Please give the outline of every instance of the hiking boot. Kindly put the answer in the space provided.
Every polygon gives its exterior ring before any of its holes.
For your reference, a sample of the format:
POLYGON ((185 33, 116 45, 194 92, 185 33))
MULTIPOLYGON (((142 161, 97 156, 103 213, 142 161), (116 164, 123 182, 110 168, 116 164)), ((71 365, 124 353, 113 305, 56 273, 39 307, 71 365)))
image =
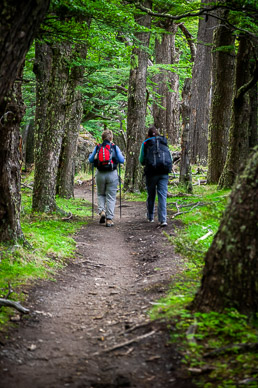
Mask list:
POLYGON ((106 219, 105 213, 103 210, 100 214, 100 218, 99 223, 102 223, 100 224, 105 223, 106 219))
POLYGON ((167 226, 167 222, 163 221, 165 222, 160 222, 159 225, 161 227, 166 227, 167 226))
POLYGON ((114 224, 112 220, 111 219, 107 219, 106 222, 106 227, 110 227, 114 226, 114 224))

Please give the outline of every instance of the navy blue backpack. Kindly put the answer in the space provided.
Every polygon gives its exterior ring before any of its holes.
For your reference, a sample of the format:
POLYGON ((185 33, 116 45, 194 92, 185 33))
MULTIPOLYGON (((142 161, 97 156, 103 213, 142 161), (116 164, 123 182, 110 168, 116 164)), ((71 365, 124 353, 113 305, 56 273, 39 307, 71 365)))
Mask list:
POLYGON ((162 136, 156 136, 155 138, 149 139, 144 143, 144 149, 145 159, 144 157, 145 171, 146 175, 152 175, 167 174, 171 173, 172 169, 172 157, 167 144, 167 139, 162 136))

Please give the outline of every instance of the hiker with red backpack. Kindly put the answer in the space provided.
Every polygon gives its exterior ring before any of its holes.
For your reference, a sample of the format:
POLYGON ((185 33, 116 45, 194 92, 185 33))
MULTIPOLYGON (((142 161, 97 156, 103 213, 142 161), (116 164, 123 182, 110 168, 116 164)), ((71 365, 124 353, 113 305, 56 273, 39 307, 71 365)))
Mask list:
POLYGON ((145 166, 144 171, 146 178, 146 184, 148 196, 147 199, 147 220, 150 222, 154 222, 155 199, 157 192, 158 198, 158 220, 161 227, 167 226, 167 210, 166 206, 168 183, 168 175, 172 170, 172 156, 167 145, 167 139, 159 134, 158 130, 153 126, 148 129, 148 135, 141 147, 139 159, 140 163, 145 166))
POLYGON ((103 143, 96 146, 88 160, 93 166, 97 168, 96 175, 96 179, 98 202, 98 210, 100 217, 99 223, 106 223, 107 228, 114 225, 113 220, 116 200, 117 188, 119 180, 117 169, 118 164, 124 163, 124 157, 118 146, 112 143, 113 135, 111 130, 105 130, 102 134, 102 139, 103 143))

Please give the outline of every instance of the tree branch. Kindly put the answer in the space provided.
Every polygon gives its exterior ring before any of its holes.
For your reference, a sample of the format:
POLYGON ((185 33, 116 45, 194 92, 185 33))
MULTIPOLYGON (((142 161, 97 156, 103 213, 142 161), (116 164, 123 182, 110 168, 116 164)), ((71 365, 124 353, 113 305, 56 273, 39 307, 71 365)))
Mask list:
POLYGON ((179 23, 178 25, 181 30, 185 36, 186 39, 188 43, 191 53, 191 59, 193 63, 196 55, 196 47, 194 43, 194 37, 192 35, 184 25, 183 23, 179 23))
POLYGON ((243 97, 245 93, 251 89, 256 83, 258 80, 258 68, 257 65, 253 74, 253 78, 248 82, 240 87, 237 92, 235 99, 238 100, 243 97))
POLYGON ((0 298, 0 306, 11 307, 12 307, 21 312, 24 314, 28 314, 29 313, 29 309, 25 308, 18 302, 12 301, 8 299, 6 299, 0 298))

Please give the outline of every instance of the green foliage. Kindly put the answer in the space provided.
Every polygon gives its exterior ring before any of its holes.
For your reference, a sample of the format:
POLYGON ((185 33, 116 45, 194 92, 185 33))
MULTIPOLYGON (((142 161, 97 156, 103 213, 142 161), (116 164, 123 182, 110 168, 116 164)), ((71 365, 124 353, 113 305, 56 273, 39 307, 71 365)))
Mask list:
POLYGON ((22 92, 24 103, 26 107, 26 111, 21 124, 24 130, 25 125, 34 120, 35 114, 36 94, 35 96, 36 91, 35 76, 33 72, 33 67, 35 55, 35 48, 34 43, 30 48, 26 56, 25 65, 23 75, 22 92))

